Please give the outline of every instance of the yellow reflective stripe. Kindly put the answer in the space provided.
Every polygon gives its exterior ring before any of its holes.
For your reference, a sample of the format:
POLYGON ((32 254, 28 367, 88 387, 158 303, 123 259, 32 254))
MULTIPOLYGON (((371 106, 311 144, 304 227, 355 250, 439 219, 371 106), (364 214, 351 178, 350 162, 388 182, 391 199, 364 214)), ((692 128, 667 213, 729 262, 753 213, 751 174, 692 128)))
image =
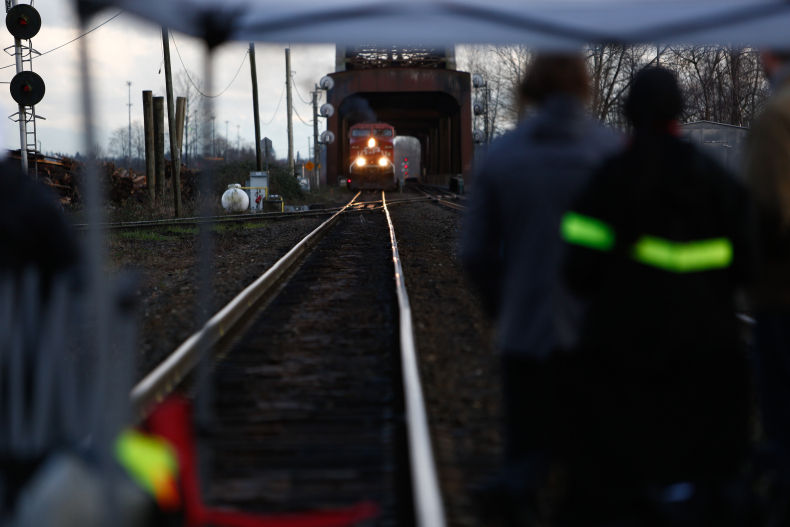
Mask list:
POLYGON ((689 242, 675 242, 652 236, 642 236, 633 247, 632 257, 641 263, 668 271, 680 273, 701 271, 724 268, 728 267, 732 263, 733 249, 730 240, 726 238, 718 238, 689 242))
POLYGON ((125 468, 134 481, 158 500, 162 498, 170 499, 171 488, 174 484, 178 473, 178 464, 176 455, 169 443, 163 439, 159 437, 142 433, 129 428, 119 435, 115 443, 115 452, 117 461, 125 468))
POLYGON ((615 234, 613 229, 603 221, 587 216, 570 211, 564 214, 561 223, 561 233, 562 237, 566 242, 602 251, 607 251, 611 250, 615 242, 615 234))

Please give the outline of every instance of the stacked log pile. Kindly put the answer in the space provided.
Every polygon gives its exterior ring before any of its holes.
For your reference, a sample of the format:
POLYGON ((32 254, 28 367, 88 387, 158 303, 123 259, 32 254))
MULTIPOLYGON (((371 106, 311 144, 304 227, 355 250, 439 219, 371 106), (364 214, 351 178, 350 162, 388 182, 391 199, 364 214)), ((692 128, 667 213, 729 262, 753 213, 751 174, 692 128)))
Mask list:
MULTIPOLYGON (((82 188, 86 172, 84 163, 68 157, 54 157, 38 155, 38 180, 46 185, 55 193, 62 204, 77 204, 82 202, 82 188)), ((113 204, 121 205, 130 198, 147 199, 147 179, 145 174, 127 170, 117 166, 112 162, 98 162, 99 181, 103 195, 108 197, 113 204)), ((192 199, 197 189, 199 171, 188 169, 182 164, 181 173, 182 199, 187 200, 192 199)), ((171 162, 166 163, 166 186, 170 189, 171 162)), ((9 160, 20 162, 21 158, 18 150, 9 152, 9 160)), ((34 178, 33 159, 30 155, 30 176, 34 178)))

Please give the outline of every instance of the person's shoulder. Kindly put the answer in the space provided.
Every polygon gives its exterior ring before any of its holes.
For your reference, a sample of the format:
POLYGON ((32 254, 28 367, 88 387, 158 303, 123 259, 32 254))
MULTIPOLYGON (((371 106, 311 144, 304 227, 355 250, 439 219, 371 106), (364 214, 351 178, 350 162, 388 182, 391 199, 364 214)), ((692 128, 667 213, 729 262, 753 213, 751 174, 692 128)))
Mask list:
POLYGON ((489 147, 489 154, 499 154, 505 151, 509 151, 516 147, 523 145, 529 135, 529 131, 532 127, 532 119, 528 119, 517 124, 515 128, 509 130, 494 140, 489 147))
POLYGON ((521 154, 528 141, 528 124, 522 122, 515 128, 506 132, 491 142, 483 159, 482 168, 482 172, 488 172, 495 173, 502 169, 506 166, 515 162, 514 159, 521 154))

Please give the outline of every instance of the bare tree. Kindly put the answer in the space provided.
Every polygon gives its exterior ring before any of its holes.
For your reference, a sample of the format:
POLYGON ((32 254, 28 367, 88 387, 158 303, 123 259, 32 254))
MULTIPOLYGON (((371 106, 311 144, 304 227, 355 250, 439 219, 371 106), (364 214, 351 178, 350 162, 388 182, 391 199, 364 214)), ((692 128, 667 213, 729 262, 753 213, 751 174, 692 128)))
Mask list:
MULTIPOLYGON (((120 160, 121 163, 125 163, 127 159, 130 159, 129 150, 129 130, 128 126, 121 126, 114 130, 110 138, 108 149, 109 154, 114 158, 120 160)), ((131 138, 132 156, 132 168, 139 170, 143 170, 144 146, 144 133, 142 124, 138 121, 133 121, 131 130, 132 134, 131 138)))
POLYGON ((457 58, 460 69, 482 75, 486 81, 486 87, 475 91, 475 102, 480 102, 487 106, 487 115, 475 116, 474 128, 489 129, 488 140, 489 141, 515 126, 519 116, 516 92, 518 85, 523 77, 530 55, 530 50, 526 46, 520 45, 495 46, 485 45, 470 45, 457 47, 457 58))
POLYGON ((712 46, 685 46, 671 48, 671 61, 669 65, 677 74, 686 94, 686 107, 684 119, 688 121, 706 120, 747 127, 751 120, 762 108, 768 95, 768 86, 763 76, 758 53, 754 49, 712 46))
MULTIPOLYGON (((716 46, 670 46, 602 44, 587 46, 583 51, 591 78, 591 111, 602 123, 620 129, 625 129, 627 125, 622 114, 622 106, 635 75, 645 67, 660 65, 675 71, 686 98, 686 107, 682 121, 707 120, 746 127, 762 108, 768 95, 768 87, 763 75, 758 54, 754 49, 716 46)), ((504 46, 473 45, 457 47, 459 69, 481 74, 487 80, 487 88, 476 90, 475 101, 488 102, 487 116, 475 116, 473 127, 483 129, 488 126, 490 140, 514 127, 520 117, 517 102, 516 90, 526 72, 532 52, 524 46, 504 46)))

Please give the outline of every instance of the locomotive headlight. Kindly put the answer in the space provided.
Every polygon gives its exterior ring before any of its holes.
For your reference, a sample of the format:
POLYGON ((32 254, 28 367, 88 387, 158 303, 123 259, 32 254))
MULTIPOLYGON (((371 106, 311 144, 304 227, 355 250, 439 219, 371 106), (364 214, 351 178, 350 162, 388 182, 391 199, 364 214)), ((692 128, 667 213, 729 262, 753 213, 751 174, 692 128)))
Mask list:
POLYGON ((385 157, 381 157, 379 160, 378 164, 383 167, 387 165, 388 163, 386 158, 385 157))
POLYGON ((357 159, 356 164, 361 167, 362 165, 363 167, 366 163, 365 159, 360 157, 360 158, 357 159))
POLYGON ((371 148, 372 148, 376 146, 376 143, 375 139, 371 138, 368 142, 368 147, 371 148))

